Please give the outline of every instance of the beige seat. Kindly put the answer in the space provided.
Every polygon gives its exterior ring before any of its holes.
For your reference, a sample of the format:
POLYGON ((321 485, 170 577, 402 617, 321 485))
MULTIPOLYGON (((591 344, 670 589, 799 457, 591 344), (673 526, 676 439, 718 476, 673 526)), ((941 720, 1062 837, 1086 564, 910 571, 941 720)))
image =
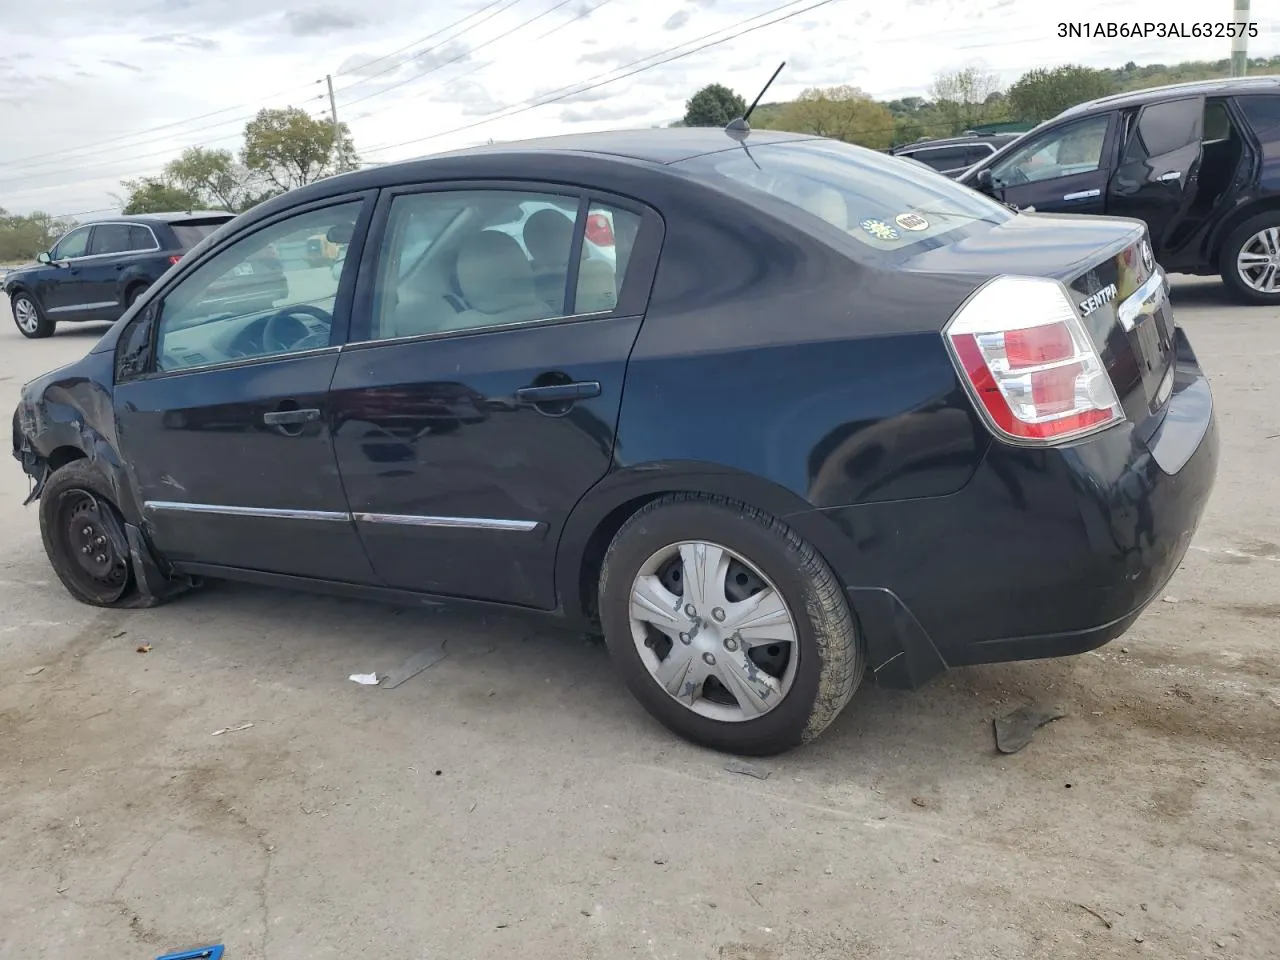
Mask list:
POLYGON ((459 250, 456 267, 456 277, 463 301, 471 308, 443 318, 442 329, 464 329, 546 318, 556 313, 537 297, 533 270, 518 241, 509 235, 498 230, 485 230, 468 239, 459 250))
POLYGON ((582 261, 579 271, 574 313, 583 314, 613 311, 617 305, 619 291, 614 267, 605 259, 591 258, 582 261))

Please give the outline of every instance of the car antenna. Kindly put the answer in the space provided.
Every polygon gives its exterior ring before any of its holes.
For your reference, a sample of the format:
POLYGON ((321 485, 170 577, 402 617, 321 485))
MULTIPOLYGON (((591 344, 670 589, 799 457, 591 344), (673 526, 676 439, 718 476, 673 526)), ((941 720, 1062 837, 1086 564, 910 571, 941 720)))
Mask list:
POLYGON ((776 70, 747 109, 742 117, 730 121, 724 129, 727 134, 740 142, 744 141, 750 132, 749 118, 764 95, 785 66, 784 60, 776 70))

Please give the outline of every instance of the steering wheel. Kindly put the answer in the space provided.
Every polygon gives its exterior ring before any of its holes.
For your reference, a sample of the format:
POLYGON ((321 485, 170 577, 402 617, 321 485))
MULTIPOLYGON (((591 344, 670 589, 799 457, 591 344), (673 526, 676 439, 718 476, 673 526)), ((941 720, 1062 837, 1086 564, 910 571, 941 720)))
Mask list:
POLYGON ((329 341, 329 332, 333 318, 329 312, 311 305, 300 304, 287 307, 268 317, 263 329, 262 340, 265 351, 269 353, 284 352, 327 346, 329 341), (312 326, 303 321, 300 317, 309 317, 324 325, 323 332, 313 330, 312 326))

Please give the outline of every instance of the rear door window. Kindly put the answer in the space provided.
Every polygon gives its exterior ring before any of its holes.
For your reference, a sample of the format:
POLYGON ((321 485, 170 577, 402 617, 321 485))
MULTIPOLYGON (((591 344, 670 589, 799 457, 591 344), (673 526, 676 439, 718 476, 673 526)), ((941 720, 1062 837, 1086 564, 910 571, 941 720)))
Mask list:
POLYGON ((1239 97, 1237 101, 1255 135, 1261 144, 1264 158, 1280 158, 1280 96, 1264 96, 1252 95, 1239 97))
POLYGON ((126 253, 130 250, 130 226, 126 224, 102 224, 94 227, 89 247, 89 255, 96 256, 101 256, 126 253))
POLYGON ((823 222, 873 251, 891 253, 981 223, 1000 224, 1015 216, 1011 210, 987 196, 894 157, 838 141, 808 140, 756 145, 749 152, 737 148, 687 159, 675 165, 728 186, 749 203, 761 198, 788 203, 796 215, 823 222))
POLYGON ((1200 140, 1203 135, 1205 103, 1202 98, 1188 98, 1152 104, 1145 106, 1139 115, 1136 130, 1126 147, 1125 162, 1139 162, 1151 157, 1164 156, 1200 140))
POLYGON ((966 166, 966 158, 968 151, 966 147, 955 147, 920 150, 913 155, 915 159, 919 160, 934 169, 940 171, 948 170, 966 166))

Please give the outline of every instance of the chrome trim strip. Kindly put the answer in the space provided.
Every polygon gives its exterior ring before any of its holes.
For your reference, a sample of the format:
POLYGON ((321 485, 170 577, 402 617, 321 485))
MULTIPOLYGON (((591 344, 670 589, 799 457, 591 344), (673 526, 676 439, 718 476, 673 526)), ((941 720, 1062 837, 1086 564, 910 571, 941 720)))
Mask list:
POLYGON ((1067 194, 1063 196, 1063 201, 1070 201, 1079 199, 1092 198, 1097 197, 1101 195, 1101 189, 1091 189, 1067 194))
POLYGON ((1123 301, 1116 309, 1117 318, 1126 332, 1130 332, 1136 327, 1138 318, 1145 313, 1151 311, 1165 298, 1165 279, 1163 270, 1157 268, 1140 288, 1123 301))
POLYGON ((51 313, 57 313, 74 311, 79 310, 91 310, 112 308, 120 305, 115 301, 106 301, 81 304, 75 304, 64 306, 50 308, 46 308, 46 312, 51 313))
POLYGON ((337 522, 350 522, 351 515, 343 512, 251 507, 166 501, 146 501, 143 508, 149 511, 202 513, 229 516, 337 522))
POLYGON ((450 517, 368 513, 356 513, 352 516, 357 522, 377 524, 381 523, 417 526, 479 529, 518 532, 532 532, 540 526, 540 522, 534 521, 485 518, 450 517))

